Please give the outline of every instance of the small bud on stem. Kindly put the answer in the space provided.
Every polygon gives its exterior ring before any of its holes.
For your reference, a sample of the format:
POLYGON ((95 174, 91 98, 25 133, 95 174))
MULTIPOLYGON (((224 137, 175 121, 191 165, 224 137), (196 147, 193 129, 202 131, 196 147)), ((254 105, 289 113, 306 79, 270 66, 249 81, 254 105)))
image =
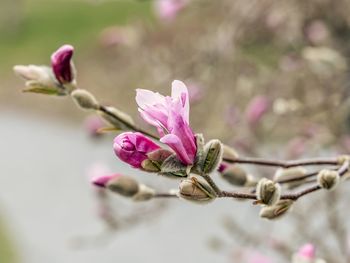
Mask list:
POLYGON ((268 219, 275 219, 280 217, 286 213, 289 210, 293 203, 293 201, 289 199, 285 199, 283 200, 279 200, 275 205, 263 207, 259 213, 260 217, 268 219))
POLYGON ((72 97, 76 104, 83 109, 92 110, 96 110, 99 108, 99 104, 95 97, 89 92, 83 89, 75 89, 71 94, 72 97))
POLYGON ((279 184, 277 184, 270 180, 265 178, 263 178, 258 182, 256 190, 258 199, 258 201, 259 199, 262 203, 270 206, 275 204, 279 201, 281 194, 281 188, 279 184))
POLYGON ((318 184, 323 188, 329 190, 334 189, 337 185, 340 179, 339 173, 336 171, 329 170, 323 169, 325 170, 322 170, 318 173, 317 178, 318 184))
POLYGON ((216 195, 214 191, 210 186, 203 178, 199 177, 191 177, 189 178, 181 181, 180 185, 179 186, 179 196, 183 198, 184 199, 198 203, 204 204, 214 200, 216 195))
POLYGON ((130 177, 126 176, 121 176, 115 179, 111 179, 107 184, 107 188, 111 191, 119 194, 126 197, 132 197, 139 192, 139 183, 134 179, 130 177))

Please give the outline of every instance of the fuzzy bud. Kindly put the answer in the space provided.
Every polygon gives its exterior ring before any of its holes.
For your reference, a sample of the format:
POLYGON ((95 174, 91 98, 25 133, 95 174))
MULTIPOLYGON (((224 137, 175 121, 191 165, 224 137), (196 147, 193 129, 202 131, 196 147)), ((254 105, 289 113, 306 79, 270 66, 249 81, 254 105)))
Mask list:
POLYGON ((339 173, 336 171, 335 171, 324 169, 319 172, 317 176, 318 185, 325 189, 329 190, 334 189, 337 185, 340 179, 339 173))
POLYGON ((259 200, 264 204, 268 205, 269 206, 276 204, 279 200, 281 195, 281 188, 279 184, 277 184, 270 180, 265 178, 262 178, 258 183, 256 189, 258 200, 259 200))
POLYGON ((126 176, 121 176, 117 178, 109 180, 106 186, 110 191, 114 192, 126 197, 132 197, 136 195, 139 191, 139 183, 134 179, 130 177, 126 176))
POLYGON ((145 185, 141 184, 140 183, 138 192, 133 196, 133 200, 136 201, 147 201, 153 198, 155 194, 155 190, 145 185))
POLYGON ((25 84, 27 88, 22 91, 27 92, 44 94, 49 95, 66 95, 67 91, 63 88, 56 85, 56 81, 49 67, 45 66, 30 65, 26 66, 22 65, 16 65, 13 69, 15 73, 26 80, 25 84))
POLYGON ((238 158, 239 156, 236 150, 233 148, 224 144, 223 147, 223 158, 227 158, 232 159, 238 158))
POLYGON ((291 207, 293 203, 293 201, 289 199, 284 199, 286 200, 279 200, 275 205, 271 206, 266 206, 262 208, 259 215, 260 215, 260 217, 268 219, 274 219, 279 218, 287 212, 291 207))
POLYGON ((305 175, 306 175, 307 171, 304 167, 293 167, 289 168, 281 168, 277 169, 274 176, 274 180, 277 181, 281 180, 285 180, 297 177, 301 177, 305 175))
POLYGON ((210 186, 203 178, 199 177, 191 177, 189 178, 181 181, 180 185, 179 186, 179 196, 184 199, 198 203, 202 204, 207 203, 214 200, 216 196, 215 192, 214 191, 210 186))
POLYGON ((218 168, 222 160, 223 151, 223 147, 222 143, 218 140, 215 139, 210 141, 204 146, 204 150, 201 163, 200 164, 201 171, 206 174, 209 174, 214 171, 218 168))
POLYGON ((71 94, 71 95, 73 99, 80 108, 91 110, 89 109, 96 110, 99 108, 99 104, 95 97, 89 92, 83 89, 75 89, 71 94))
POLYGON ((224 179, 229 183, 236 186, 245 186, 248 180, 248 176, 245 170, 243 170, 240 166, 236 165, 232 165, 223 170, 222 174, 223 179, 224 179))

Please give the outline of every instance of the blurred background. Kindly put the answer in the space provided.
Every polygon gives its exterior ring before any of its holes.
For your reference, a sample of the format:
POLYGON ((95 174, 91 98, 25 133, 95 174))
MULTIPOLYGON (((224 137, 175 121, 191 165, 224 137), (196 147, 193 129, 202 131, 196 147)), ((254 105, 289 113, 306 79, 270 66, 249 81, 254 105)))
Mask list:
MULTIPOLYGON (((176 200, 136 205, 119 197, 106 195, 93 189, 88 182, 89 175, 108 170, 132 175, 142 181, 161 189, 176 187, 177 182, 136 172, 117 160, 112 151, 113 133, 96 137, 95 132, 101 121, 85 112, 79 111, 70 99, 21 93, 24 83, 13 74, 12 67, 17 64, 49 64, 52 52, 65 43, 75 46, 74 61, 78 71, 78 86, 94 93, 103 104, 115 106, 131 114, 140 126, 150 130, 139 118, 134 100, 135 88, 145 88, 169 94, 172 79, 182 79, 189 88, 191 100, 191 123, 195 131, 203 133, 207 139, 218 138, 235 148, 241 155, 285 159, 334 155, 350 152, 349 70, 350 0, 275 1, 271 0, 53 0, 0 0, 0 135, 2 139, 0 150, 0 263, 81 262, 177 262, 182 261, 264 263, 290 262, 293 253, 303 244, 311 242, 318 248, 317 254, 329 263, 349 262, 348 208, 349 188, 346 184, 329 193, 315 193, 297 203, 292 212, 278 221, 267 221, 258 217, 259 209, 247 202, 220 201, 204 206, 197 206, 176 200)), ((243 167, 256 176, 273 176, 274 170, 243 167)), ((222 187, 232 187, 222 181, 222 187)))

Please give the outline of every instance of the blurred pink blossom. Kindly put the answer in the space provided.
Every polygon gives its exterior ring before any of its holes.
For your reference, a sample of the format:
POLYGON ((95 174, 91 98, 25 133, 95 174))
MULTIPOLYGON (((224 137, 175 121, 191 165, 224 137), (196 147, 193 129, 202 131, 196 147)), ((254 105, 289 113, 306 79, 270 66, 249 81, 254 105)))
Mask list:
POLYGON ((184 0, 155 0, 154 5, 155 12, 156 14, 161 20, 166 21, 170 21, 174 20, 180 11, 187 5, 188 1, 184 0))
POLYGON ((297 255, 300 256, 302 258, 312 260, 315 258, 315 246, 312 244, 309 243, 304 245, 298 250, 297 255))
POLYGON ((234 127, 238 124, 240 120, 240 116, 241 114, 238 108, 232 105, 228 107, 225 112, 225 120, 228 125, 234 127))
POLYGON ((194 103, 198 102, 203 98, 204 94, 204 89, 199 84, 195 83, 189 83, 191 84, 187 85, 188 89, 190 103, 194 103))
POLYGON ((326 24, 321 20, 314 20, 306 27, 305 32, 306 38, 314 45, 320 45, 322 44, 328 39, 329 35, 329 31, 326 24))
POLYGON ((109 48, 110 47, 112 47, 125 44, 127 41, 125 32, 120 27, 116 26, 111 26, 111 27, 104 28, 100 34, 99 39, 101 46, 109 48))
POLYGON ((249 253, 246 258, 246 263, 272 263, 273 261, 269 258, 257 252, 252 252, 254 253, 249 253))
POLYGON ((248 124, 251 126, 256 126, 267 112, 269 110, 270 104, 270 100, 265 96, 260 95, 253 98, 248 105, 245 112, 245 116, 248 124))
POLYGON ((91 115, 86 118, 84 122, 84 126, 89 135, 96 137, 102 135, 98 131, 105 126, 105 125, 102 119, 99 117, 95 115, 91 115))
POLYGON ((295 137, 288 142, 286 148, 287 157, 293 159, 297 158, 304 154, 306 150, 306 139, 302 137, 295 137))

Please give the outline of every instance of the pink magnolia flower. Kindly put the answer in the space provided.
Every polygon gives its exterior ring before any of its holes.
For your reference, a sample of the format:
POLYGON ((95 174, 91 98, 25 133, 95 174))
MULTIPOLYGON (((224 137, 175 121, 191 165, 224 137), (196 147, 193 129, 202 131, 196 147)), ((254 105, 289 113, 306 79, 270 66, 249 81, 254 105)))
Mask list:
POLYGON ((301 257, 302 258, 311 260, 315 259, 315 247, 314 245, 309 243, 304 245, 298 250, 297 255, 301 257))
POLYGON ((125 132, 115 137, 113 146, 115 154, 123 161, 129 164, 135 168, 141 168, 141 165, 144 160, 148 159, 147 154, 161 148, 151 140, 142 134, 137 132, 125 132))
POLYGON ((53 53, 51 57, 51 64, 53 72, 55 76, 59 83, 63 84, 72 82, 74 79, 74 71, 72 63, 72 58, 74 50, 73 46, 69 45, 63 45, 63 46, 53 53))
POLYGON ((247 107, 245 116, 247 121, 249 125, 253 126, 257 125, 262 118, 268 110, 270 106, 270 102, 268 98, 264 96, 257 96, 252 99, 247 107))
POLYGON ((186 4, 186 0, 155 0, 155 11, 159 18, 166 21, 170 21, 174 20, 180 11, 184 8, 186 4))
POLYGON ((148 90, 141 89, 137 89, 136 101, 139 107, 139 111, 143 119, 150 124, 156 127, 161 137, 160 141, 166 144, 174 150, 181 162, 187 165, 193 164, 196 154, 197 148, 194 134, 189 125, 189 97, 187 88, 183 82, 176 80, 172 84, 172 92, 171 97, 162 95, 148 90))

